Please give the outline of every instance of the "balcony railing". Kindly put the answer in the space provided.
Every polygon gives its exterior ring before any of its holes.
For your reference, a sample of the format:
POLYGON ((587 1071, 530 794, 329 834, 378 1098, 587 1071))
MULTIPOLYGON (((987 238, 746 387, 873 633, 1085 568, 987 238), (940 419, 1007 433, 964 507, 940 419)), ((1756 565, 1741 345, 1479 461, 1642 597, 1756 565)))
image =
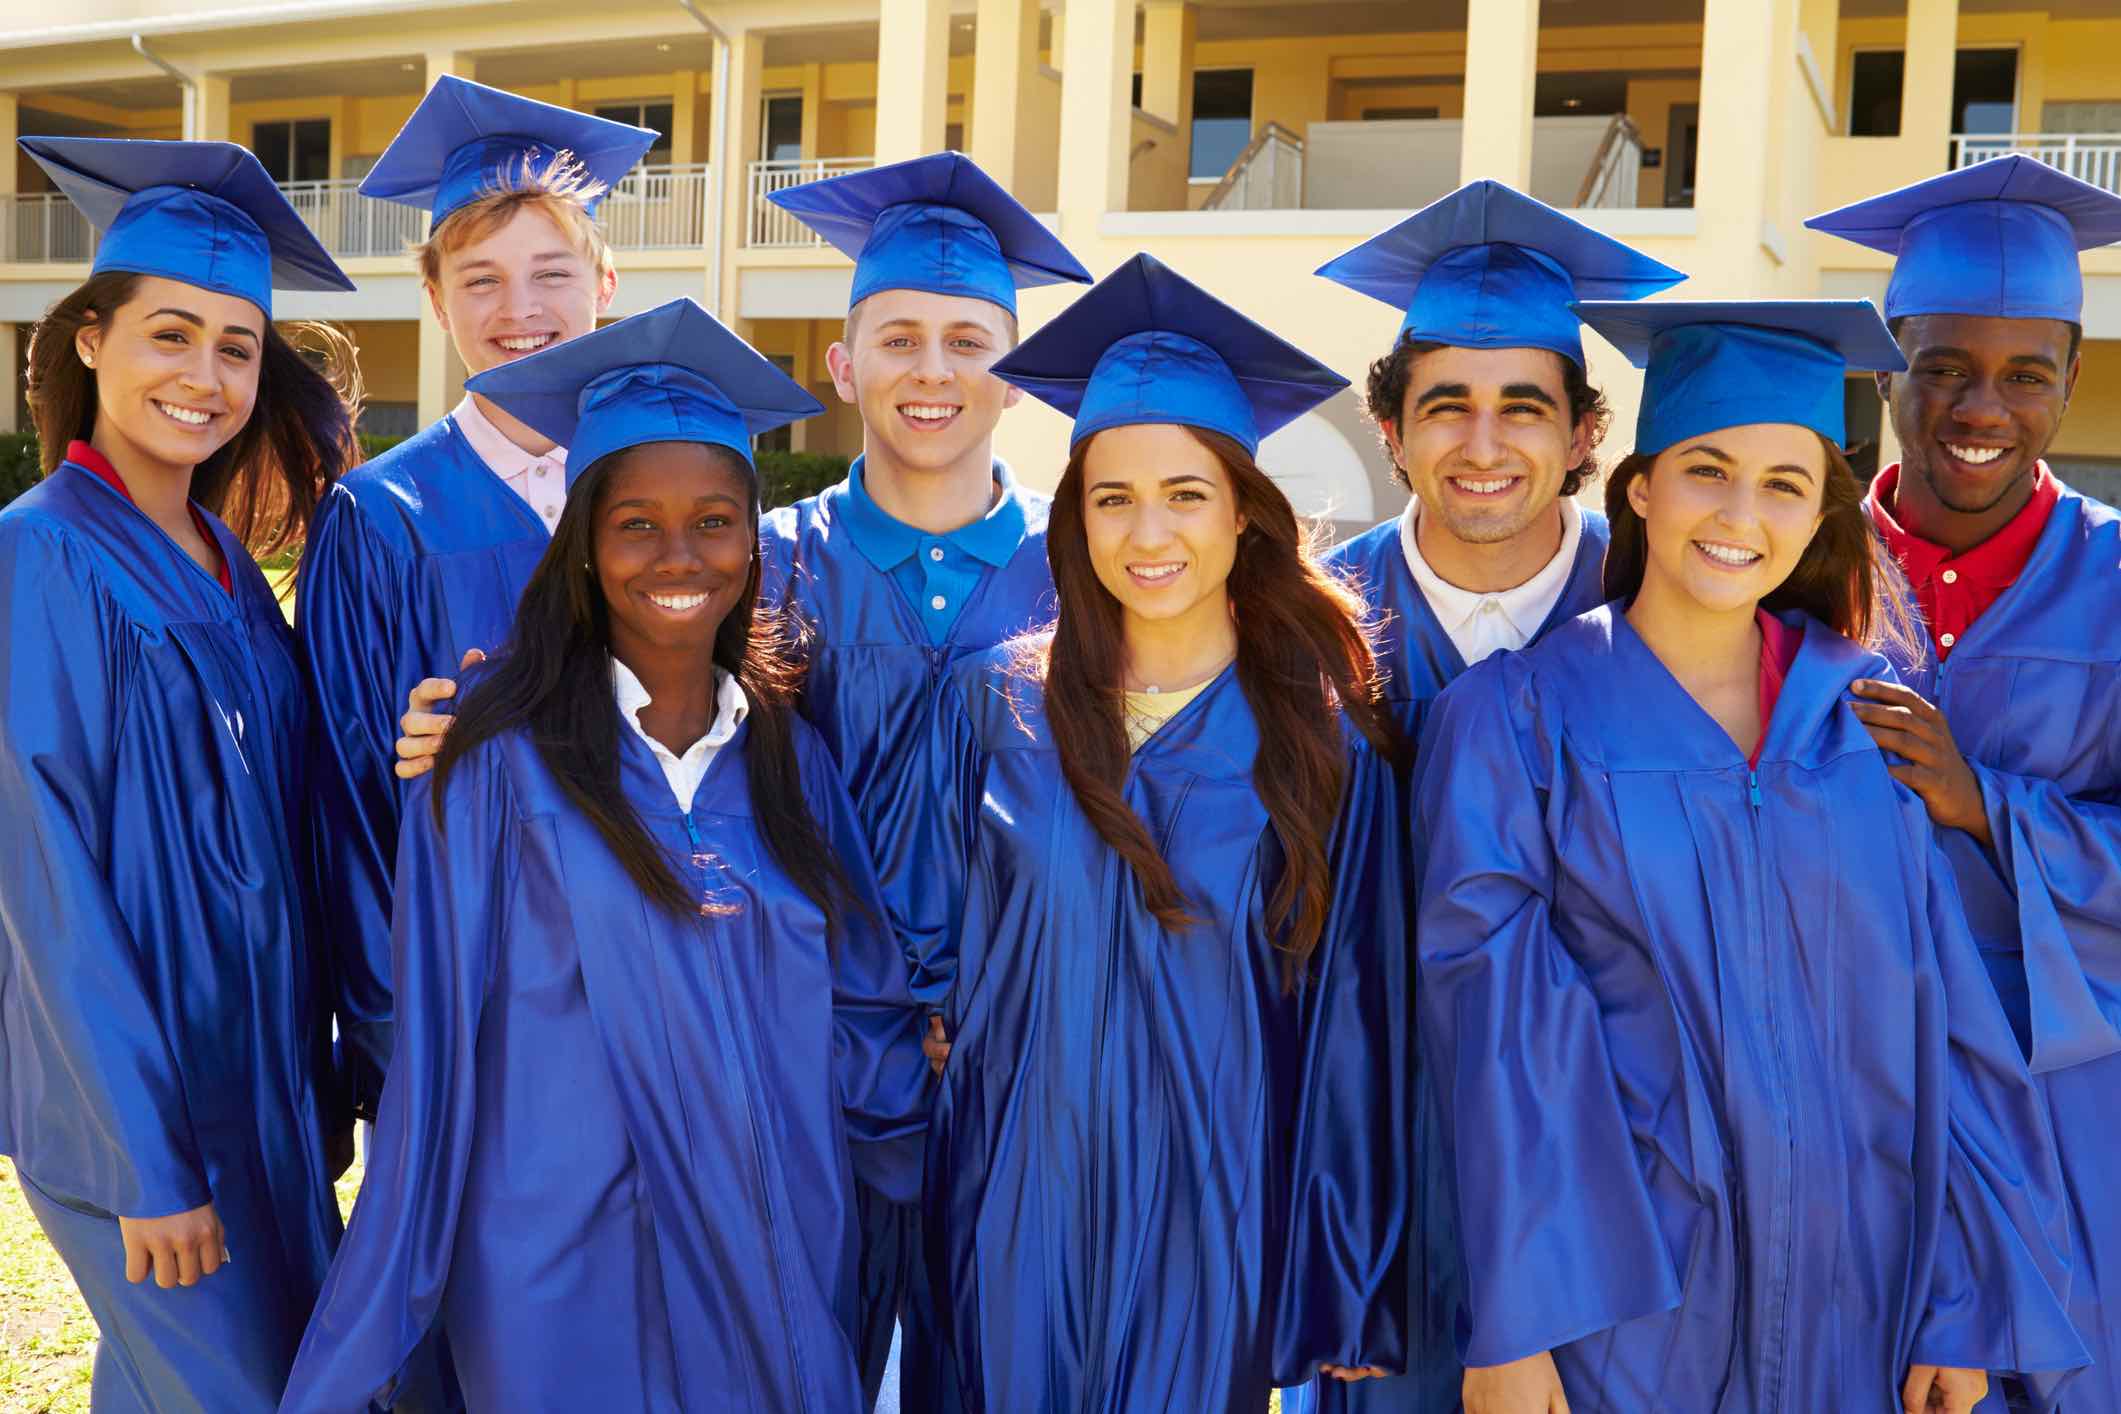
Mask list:
MULTIPOLYGON (((712 168, 706 164, 640 167, 623 179, 599 207, 599 217, 614 251, 635 251, 703 248, 716 232, 712 168)), ((280 190, 331 255, 339 259, 398 256, 426 233, 426 214, 413 207, 361 197, 355 180, 283 183, 280 190)), ((85 263, 94 257, 98 234, 69 200, 55 192, 0 196, 0 262, 85 263)))
POLYGON ((828 244, 803 223, 767 200, 770 194, 822 178, 869 169, 875 165, 873 157, 763 160, 750 163, 748 177, 748 202, 747 245, 756 248, 815 248, 828 244))
POLYGON ((2022 153, 2106 191, 2121 194, 2121 133, 2097 134, 2045 134, 1955 135, 1952 140, 1952 165, 1955 170, 2010 153, 2022 153))
POLYGON ((1304 146, 1302 138, 1271 120, 1241 153, 1202 205, 1205 210, 1241 210, 1290 209, 1302 206, 1304 146))

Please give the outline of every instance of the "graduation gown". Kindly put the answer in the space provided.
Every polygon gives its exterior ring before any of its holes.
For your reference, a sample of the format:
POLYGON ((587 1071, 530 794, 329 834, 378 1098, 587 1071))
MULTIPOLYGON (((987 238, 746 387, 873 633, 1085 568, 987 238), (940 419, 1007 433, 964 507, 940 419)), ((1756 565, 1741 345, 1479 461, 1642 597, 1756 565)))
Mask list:
MULTIPOLYGON (((1909 684, 1940 706, 1981 788, 1995 849, 1956 829, 1941 833, 1972 931, 2048 1102, 2076 1231, 2070 1311, 2096 1362, 2068 1385, 2066 1409, 2121 1410, 2121 1133, 2112 1120, 2121 1085, 2121 611, 2121 514, 2065 489, 2018 580, 1961 636, 1941 668, 1929 659, 1907 666, 1909 684)), ((2052 1408, 2053 1391, 2039 1392, 2042 1408, 2052 1408)))
POLYGON ((0 844, 0 1150, 14 1157, 32 1203, 102 1327, 96 1406, 243 1414, 272 1407, 341 1228, 323 1158, 321 1084, 329 1075, 328 991, 305 914, 302 752, 307 707, 293 640, 267 580, 225 525, 205 518, 232 577, 227 591, 127 498, 85 469, 66 463, 0 513, 0 844), (117 1218, 178 1214, 212 1201, 235 1262, 190 1289, 127 1285, 117 1218))
MULTIPOLYGON (((915 972, 915 993, 932 1004, 940 991, 926 958, 947 944, 945 923, 929 878, 933 846, 921 833, 926 782, 919 770, 941 676, 949 664, 992 647, 1051 617, 1054 608, 1045 542, 1048 500, 1012 484, 1025 516, 1025 535, 1008 563, 988 570, 939 646, 897 584, 858 549, 846 515, 851 488, 844 483, 762 517, 762 601, 780 604, 800 618, 811 636, 801 712, 821 735, 847 785, 880 878, 891 884, 894 920, 915 972)), ((864 1299, 860 1358, 868 1391, 882 1380, 898 1318, 903 1314, 910 1326, 902 1356, 902 1386, 910 1401, 948 1400, 948 1380, 928 1329, 934 1299, 925 1292, 917 1206, 894 1204, 860 1183, 864 1299)))
POLYGON ((1405 971, 1398 815, 1390 765, 1353 744, 1345 803, 1332 846, 1335 904, 1301 991, 1290 995, 1264 916, 1281 857, 1250 775, 1262 741, 1233 669, 1214 682, 1135 751, 1124 792, 1161 846, 1200 924, 1174 934, 1145 910, 1131 872, 1080 812, 1047 738, 1036 684, 1015 683, 1023 724, 1006 700, 1000 653, 953 669, 931 746, 940 765, 936 865, 962 903, 942 1004, 953 1047, 931 1121, 924 1216, 933 1286, 942 1293, 963 1404, 973 1414, 1134 1414, 1134 1410, 1259 1411, 1273 1386, 1307 1379, 1321 1361, 1401 1368, 1405 1350, 1396 1297, 1405 1209, 1405 971))
POLYGON ((751 812, 745 769, 748 724, 715 756, 687 819, 645 743, 622 730, 622 790, 685 881, 706 880, 732 914, 675 916, 643 896, 592 826, 570 805, 521 730, 479 747, 447 781, 447 835, 435 831, 425 781, 409 792, 394 921, 401 1018, 361 1203, 302 1347, 282 1408, 289 1414, 359 1414, 384 1391, 437 1316, 446 1324, 467 1409, 490 1412, 775 1410, 779 1414, 842 1414, 855 1408, 850 1161, 891 1192, 914 1191, 927 1070, 900 952, 886 929, 853 814, 816 736, 797 722, 804 793, 863 903, 830 939, 822 912, 776 867, 751 812))
MULTIPOLYGON (((1463 1298, 1449 1159, 1435 1102, 1419 1075, 1420 1048, 1410 1042, 1406 1051, 1417 1072, 1410 1082, 1415 1110, 1411 1183, 1412 1217, 1406 1263, 1409 1343, 1407 1375, 1348 1384, 1322 1377, 1308 1390, 1285 1393, 1284 1409, 1295 1414, 1445 1414, 1459 1407, 1464 1372, 1457 1358, 1454 1335, 1463 1298)), ((1467 665, 1434 613, 1408 566, 1397 516, 1336 546, 1326 563, 1354 580, 1380 624, 1378 655, 1385 700, 1409 742, 1418 742, 1432 701, 1467 665)), ((1610 534, 1603 514, 1583 509, 1577 550, 1560 596, 1532 641, 1603 601, 1602 565, 1610 534)), ((1403 877, 1419 878, 1418 864, 1409 853, 1403 877)))
POLYGON ((1491 658, 1444 692, 1433 713, 1416 781, 1417 839, 1424 852, 1417 993, 1425 1050, 1454 1147, 1468 1299, 1464 1362, 1486 1366, 1552 1349, 1573 1409, 1624 1411, 1894 1410, 1910 1363, 2031 1371, 2071 1369, 2086 1358, 2065 1316, 2068 1227, 2045 1116, 1961 919, 1956 890, 1918 799, 1897 784, 1844 697, 1850 680, 1889 672, 1883 661, 1809 620, 1754 769, 1610 604, 1572 621, 1522 653, 1491 658))
POLYGON ((454 676, 466 649, 498 650, 506 638, 522 591, 551 539, 541 519, 474 453, 452 418, 446 417, 339 480, 320 509, 301 570, 296 612, 317 703, 312 769, 317 875, 326 934, 337 968, 344 1057, 358 1104, 372 1111, 391 1048, 390 904, 403 788, 392 770, 409 688, 426 676, 454 676))

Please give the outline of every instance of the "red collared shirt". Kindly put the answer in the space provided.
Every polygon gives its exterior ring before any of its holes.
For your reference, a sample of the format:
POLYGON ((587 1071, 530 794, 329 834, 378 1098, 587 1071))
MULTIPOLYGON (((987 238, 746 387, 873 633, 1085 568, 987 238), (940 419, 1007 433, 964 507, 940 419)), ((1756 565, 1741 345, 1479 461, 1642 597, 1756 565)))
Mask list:
MULTIPOLYGON (((65 459, 92 473, 122 495, 130 503, 137 504, 124 481, 112 463, 86 441, 77 439, 69 442, 65 459)), ((187 509, 202 538, 219 553, 220 546, 202 510, 195 504, 187 501, 187 509)), ((219 554, 217 578, 222 588, 232 593, 232 579, 225 554, 219 554)))
POLYGON ((1756 620, 1763 636, 1758 681, 1760 736, 1749 758, 1749 766, 1757 768, 1779 695, 1798 654, 1803 638, 1803 629, 1790 626, 1764 609, 1756 610, 1756 620))
POLYGON ((1907 578, 1942 662, 1973 623, 2017 580, 2034 551, 2060 495, 2060 484, 2042 462, 2037 466, 2032 496, 2014 517, 1983 542, 1958 555, 1904 529, 1893 516, 1900 469, 1898 463, 1880 472, 1871 487, 1865 508, 1907 578))

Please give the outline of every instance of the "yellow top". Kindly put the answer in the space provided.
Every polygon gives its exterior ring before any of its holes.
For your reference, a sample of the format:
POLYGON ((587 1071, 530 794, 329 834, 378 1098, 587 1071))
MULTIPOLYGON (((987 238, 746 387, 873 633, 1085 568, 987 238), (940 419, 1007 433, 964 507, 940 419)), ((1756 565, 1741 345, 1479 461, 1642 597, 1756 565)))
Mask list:
POLYGON ((1187 688, 1156 692, 1130 691, 1124 694, 1126 722, 1131 750, 1138 750, 1163 724, 1182 710, 1215 680, 1212 676, 1206 681, 1187 688))

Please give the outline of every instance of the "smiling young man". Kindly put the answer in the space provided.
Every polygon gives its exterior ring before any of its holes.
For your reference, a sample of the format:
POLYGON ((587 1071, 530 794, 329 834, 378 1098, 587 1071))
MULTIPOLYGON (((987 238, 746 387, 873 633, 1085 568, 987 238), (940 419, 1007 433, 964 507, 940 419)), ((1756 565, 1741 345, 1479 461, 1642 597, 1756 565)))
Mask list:
MULTIPOLYGON (((2064 417, 2078 374, 2084 291, 2078 251, 2121 240, 2121 199, 2014 154, 1816 217, 1806 224, 1896 256, 1885 307, 1910 369, 1878 380, 1903 450, 1901 463, 1880 472, 1866 504, 1928 624, 1927 653, 1900 684, 1858 683, 1855 709, 1882 747, 1903 759, 1892 772, 1925 800, 1953 864, 1968 918, 2045 1094, 2075 1220, 2070 1314, 2096 1361, 2067 1386, 2067 1410, 2121 1410, 2121 1134, 2111 1120, 2121 1082, 2121 736, 2121 515, 2064 487, 2041 460, 2064 417)), ((2006 1387, 1981 1407, 2053 1410, 2053 1391, 2006 1387)))
MULTIPOLYGON (((296 611, 320 714, 313 770, 317 871, 339 975, 342 1049, 358 1108, 371 1117, 391 1052, 390 903, 401 803, 392 754, 407 690, 429 673, 454 669, 467 649, 496 649, 564 502, 565 450, 475 394, 440 421, 339 481, 323 507, 302 568, 296 611)), ((446 76, 429 93, 362 184, 363 194, 432 210, 429 239, 416 250, 424 293, 473 374, 593 329, 617 285, 608 250, 592 218, 596 200, 648 150, 653 134, 446 76)))
MULTIPOLYGON (((1600 602, 1606 521, 1570 499, 1592 475, 1608 410, 1587 379, 1576 299, 1638 299, 1682 281, 1680 273, 1500 183, 1479 180, 1322 266, 1317 274, 1380 300, 1404 314, 1393 348, 1370 367, 1366 400, 1400 478, 1413 493, 1405 512, 1338 547, 1330 561, 1355 578, 1383 622, 1377 653, 1387 701, 1410 739, 1418 739, 1430 704, 1449 682, 1496 651, 1513 651, 1600 602)), ((1290 1414, 1316 1409, 1405 1414, 1456 1407, 1463 1373, 1451 1337, 1460 1282, 1449 1185, 1433 1101, 1418 1090, 1415 1202, 1406 1266, 1410 1342, 1408 1375, 1344 1385, 1330 1378, 1284 1397, 1290 1414)))
MULTIPOLYGON (((889 897, 910 898, 915 916, 898 918, 919 998, 932 1006, 941 1000, 922 965, 942 944, 946 920, 926 916, 919 884, 927 863, 915 824, 926 779, 918 767, 939 681, 950 663, 1014 636, 1053 612, 1045 549, 1046 499, 1021 489, 991 448, 997 420, 1022 394, 992 375, 990 366, 1017 343, 1016 289, 1090 277, 1041 223, 965 157, 946 153, 789 189, 771 198, 856 261, 844 337, 828 353, 837 394, 861 412, 865 443, 845 482, 763 519, 764 600, 782 599, 807 627, 809 671, 801 712, 822 734, 846 780, 889 897)), ((909 1410, 952 1411, 958 1403, 927 1285, 917 1210, 860 1183, 862 1329, 856 1334, 867 1406, 875 1403, 896 1322, 901 1334, 901 1406, 909 1410)))

